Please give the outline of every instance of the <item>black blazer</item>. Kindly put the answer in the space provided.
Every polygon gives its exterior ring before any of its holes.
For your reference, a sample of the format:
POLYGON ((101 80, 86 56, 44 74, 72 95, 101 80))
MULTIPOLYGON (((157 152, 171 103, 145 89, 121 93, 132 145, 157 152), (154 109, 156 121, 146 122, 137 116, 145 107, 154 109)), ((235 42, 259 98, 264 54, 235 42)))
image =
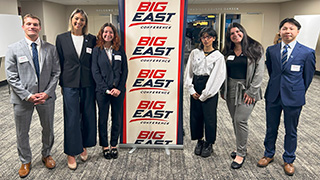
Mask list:
POLYGON ((96 83, 96 91, 99 92, 105 93, 107 89, 108 90, 111 90, 112 88, 116 88, 122 92, 124 92, 128 73, 127 58, 124 50, 121 45, 118 51, 114 50, 113 49, 112 58, 112 66, 106 53, 105 49, 100 49, 99 47, 95 47, 93 50, 92 59, 92 71, 93 77, 96 83))
POLYGON ((92 75, 91 71, 92 57, 92 53, 93 49, 96 44, 96 37, 90 34, 84 36, 84 41, 80 57, 79 59, 72 40, 71 33, 70 31, 64 33, 57 36, 56 42, 56 46, 60 61, 61 70, 60 81, 60 85, 64 87, 76 88, 85 87, 89 87, 95 84, 92 75))

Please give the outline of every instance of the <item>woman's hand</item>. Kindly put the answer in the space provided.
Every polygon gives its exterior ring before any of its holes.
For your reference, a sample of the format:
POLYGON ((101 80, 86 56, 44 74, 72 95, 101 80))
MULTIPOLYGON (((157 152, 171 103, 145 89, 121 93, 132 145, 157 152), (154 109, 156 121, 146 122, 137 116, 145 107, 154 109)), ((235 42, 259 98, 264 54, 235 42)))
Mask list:
POLYGON ((200 95, 198 93, 194 93, 193 95, 192 93, 192 97, 196 100, 199 100, 200 95))
POLYGON ((115 88, 114 88, 110 91, 110 95, 115 96, 113 97, 118 97, 121 92, 121 91, 115 88))
POLYGON ((255 99, 251 97, 246 93, 244 93, 244 103, 245 103, 249 105, 254 103, 255 101, 255 99))

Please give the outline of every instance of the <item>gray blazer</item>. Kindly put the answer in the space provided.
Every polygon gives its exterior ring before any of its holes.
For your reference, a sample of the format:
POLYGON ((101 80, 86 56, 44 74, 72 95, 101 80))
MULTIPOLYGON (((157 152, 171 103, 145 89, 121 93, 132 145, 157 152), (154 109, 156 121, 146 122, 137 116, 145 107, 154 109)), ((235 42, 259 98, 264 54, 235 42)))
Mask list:
MULTIPOLYGON (((261 86, 264 74, 264 69, 265 65, 264 56, 262 56, 256 61, 252 60, 253 62, 254 63, 250 63, 251 61, 249 58, 247 61, 247 70, 245 87, 244 91, 251 97, 252 97, 257 101, 262 99, 262 93, 261 86)), ((221 92, 224 96, 226 99, 227 95, 227 85, 228 75, 227 77, 222 88, 221 87, 221 92)))
POLYGON ((9 84, 12 89, 11 98, 11 103, 15 104, 19 104, 26 99, 29 95, 40 92, 45 92, 50 97, 46 100, 46 104, 52 102, 56 99, 55 91, 59 77, 60 73, 60 68, 59 61, 55 46, 47 42, 41 41, 40 55, 41 61, 40 65, 41 69, 39 83, 35 71, 31 53, 28 47, 28 45, 25 39, 23 39, 13 44, 9 45, 8 50, 6 54, 5 61, 5 65, 7 80, 9 84))

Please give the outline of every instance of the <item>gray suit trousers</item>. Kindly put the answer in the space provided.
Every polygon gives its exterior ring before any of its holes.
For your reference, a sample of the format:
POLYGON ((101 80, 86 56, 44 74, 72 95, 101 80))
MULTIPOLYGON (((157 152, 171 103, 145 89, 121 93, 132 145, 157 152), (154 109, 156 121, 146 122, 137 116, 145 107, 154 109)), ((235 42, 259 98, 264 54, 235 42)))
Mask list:
POLYGON ((234 130, 234 131, 236 138, 236 147, 237 155, 242 157, 246 157, 247 148, 248 126, 248 119, 254 107, 254 104, 252 104, 248 105, 244 103, 243 95, 244 93, 244 89, 239 88, 239 84, 241 86, 244 84, 245 80, 238 80, 229 78, 228 81, 228 86, 227 103, 228 109, 232 119, 234 130))
POLYGON ((17 140, 17 147, 20 160, 24 164, 31 162, 32 156, 29 141, 29 131, 31 123, 32 117, 33 112, 35 107, 40 119, 40 123, 42 127, 42 156, 45 157, 49 156, 54 142, 54 129, 53 125, 54 113, 54 105, 55 105, 54 101, 47 103, 47 102, 43 104, 34 106, 32 103, 24 101, 19 104, 13 104, 14 113, 15 117, 16 130, 17 140))

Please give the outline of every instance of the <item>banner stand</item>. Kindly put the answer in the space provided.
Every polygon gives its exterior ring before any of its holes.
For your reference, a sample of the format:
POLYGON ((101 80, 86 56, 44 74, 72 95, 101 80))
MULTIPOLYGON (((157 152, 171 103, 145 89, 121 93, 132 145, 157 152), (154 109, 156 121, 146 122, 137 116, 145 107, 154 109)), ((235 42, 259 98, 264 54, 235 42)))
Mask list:
POLYGON ((131 149, 138 148, 156 148, 171 149, 183 149, 183 145, 157 145, 148 146, 144 145, 132 144, 119 144, 119 147, 122 148, 133 148, 131 149))
POLYGON ((169 149, 183 149, 183 81, 184 43, 187 9, 187 0, 119 0, 119 11, 121 42, 126 52, 128 63, 128 77, 126 85, 126 96, 124 102, 123 127, 120 139, 119 148, 132 148, 131 153, 137 148, 165 148, 166 154, 170 154, 169 149))
MULTIPOLYGON (((168 148, 170 147, 165 147, 164 149, 166 154, 169 155, 170 155, 170 149, 183 149, 183 146, 179 147, 181 148, 174 146, 176 147, 168 148)), ((131 148, 133 148, 127 153, 132 154, 133 154, 138 147, 136 146, 132 146, 131 148)), ((126 146, 121 146, 121 145, 118 147, 123 148, 129 148, 131 147, 126 146)), ((155 148, 153 147, 147 147, 143 146, 142 148, 146 149, 147 148, 155 148)), ((163 148, 162 146, 161 148, 163 148)))

